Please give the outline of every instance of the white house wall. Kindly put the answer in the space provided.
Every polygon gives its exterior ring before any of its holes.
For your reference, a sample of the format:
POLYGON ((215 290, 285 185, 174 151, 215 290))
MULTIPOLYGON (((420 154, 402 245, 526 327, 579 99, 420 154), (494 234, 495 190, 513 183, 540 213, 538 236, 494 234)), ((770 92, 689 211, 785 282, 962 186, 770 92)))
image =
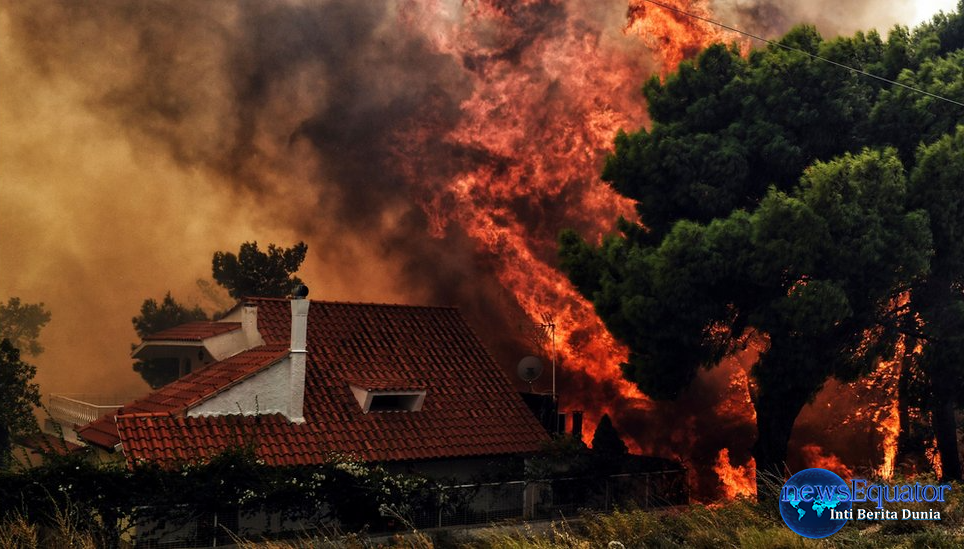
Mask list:
POLYGON ((286 357, 277 363, 187 410, 187 415, 191 417, 215 415, 230 415, 239 413, 252 414, 288 413, 288 391, 290 371, 290 359, 286 357))

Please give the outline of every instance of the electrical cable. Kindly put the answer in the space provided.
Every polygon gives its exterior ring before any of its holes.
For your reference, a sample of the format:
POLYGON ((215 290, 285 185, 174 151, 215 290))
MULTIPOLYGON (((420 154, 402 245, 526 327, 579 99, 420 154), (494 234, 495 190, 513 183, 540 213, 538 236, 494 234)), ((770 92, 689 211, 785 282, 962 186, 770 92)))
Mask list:
POLYGON ((902 88, 962 107, 964 107, 964 103, 905 84, 841 63, 837 62, 825 57, 808 52, 802 49, 791 46, 750 33, 702 16, 691 13, 655 0, 642 0, 642 1, 685 16, 705 22, 768 44, 788 50, 802 53, 810 57, 851 71, 855 73, 870 77, 902 88))

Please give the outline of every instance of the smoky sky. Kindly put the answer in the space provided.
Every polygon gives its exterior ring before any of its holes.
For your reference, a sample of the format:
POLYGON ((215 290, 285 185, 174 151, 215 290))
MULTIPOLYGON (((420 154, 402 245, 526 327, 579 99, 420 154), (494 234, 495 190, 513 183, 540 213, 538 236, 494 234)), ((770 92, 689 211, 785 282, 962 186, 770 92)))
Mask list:
POLYGON ((711 9, 721 22, 729 24, 743 30, 769 38, 774 38, 787 31, 792 26, 803 23, 815 25, 825 37, 877 28, 883 36, 896 23, 908 25, 915 12, 915 2, 911 0, 866 0, 830 1, 824 0, 805 2, 789 0, 710 0, 711 9))
MULTIPOLYGON (((194 282, 210 276, 210 255, 249 240, 287 245, 304 239, 310 255, 300 274, 318 299, 457 305, 509 373, 520 356, 534 351, 524 336, 535 312, 522 307, 524 284, 507 284, 512 271, 535 278, 539 267, 554 266, 558 231, 571 226, 592 239, 610 231, 617 216, 631 211, 597 179, 616 129, 633 129, 647 122, 639 87, 651 73, 667 71, 651 40, 625 33, 627 3, 583 0, 518 2, 441 0, 378 2, 338 0, 246 1, 119 1, 0 0, 0 295, 47 303, 54 317, 42 336, 48 351, 37 360, 43 393, 110 391, 132 394, 147 388, 130 369, 131 320, 146 297, 161 298, 168 289, 181 301, 219 307, 194 282)), ((712 460, 717 449, 741 439, 733 462, 747 457, 750 443, 746 420, 701 411, 722 407, 724 374, 701 378, 682 405, 656 409, 624 402, 614 384, 577 370, 566 382, 573 406, 587 408, 587 421, 604 409, 645 449, 712 460), (688 424, 684 432, 715 432, 697 444, 670 433, 645 437, 676 421, 688 424)), ((772 37, 797 22, 812 22, 828 34, 896 22, 910 2, 814 2, 715 0, 682 3, 709 9, 722 20, 772 37)))

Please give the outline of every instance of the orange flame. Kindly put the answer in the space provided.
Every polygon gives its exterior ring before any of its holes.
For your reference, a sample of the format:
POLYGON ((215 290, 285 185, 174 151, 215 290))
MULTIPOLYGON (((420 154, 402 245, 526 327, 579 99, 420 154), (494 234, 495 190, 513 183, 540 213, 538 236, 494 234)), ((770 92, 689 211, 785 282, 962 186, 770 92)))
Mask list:
POLYGON ((898 397, 898 387, 901 361, 905 354, 905 339, 901 338, 896 347, 894 360, 882 361, 876 370, 865 382, 865 386, 877 389, 881 395, 881 400, 884 404, 870 409, 871 420, 876 426, 882 438, 881 448, 882 454, 882 461, 876 472, 882 479, 889 479, 894 475, 898 450, 898 441, 901 430, 898 397))
POLYGON ((832 454, 828 454, 824 449, 817 445, 812 444, 803 446, 801 449, 802 458, 808 467, 817 468, 822 468, 833 472, 845 479, 853 478, 853 473, 851 469, 844 464, 838 457, 832 454))
MULTIPOLYGON (((660 52, 667 71, 675 67, 683 60, 693 56, 706 46, 707 41, 722 41, 725 36, 719 28, 660 6, 640 0, 632 0, 629 5, 626 32, 639 36, 652 49, 660 52)), ((706 0, 661 0, 663 5, 707 19, 712 16, 706 0)))
MULTIPOLYGON (((486 160, 466 165, 451 179, 433 179, 431 169, 420 166, 416 160, 436 134, 432 128, 413 128, 399 139, 398 157, 437 238, 445 235, 450 226, 458 226, 473 239, 481 256, 494 258, 494 270, 498 280, 533 321, 550 312, 556 326, 556 347, 562 369, 583 373, 610 388, 608 397, 592 394, 565 394, 564 407, 585 409, 585 432, 590 433, 600 416, 616 409, 648 410, 653 404, 621 376, 617 366, 627 358, 627 349, 612 338, 591 307, 555 266, 558 229, 574 226, 596 240, 611 230, 617 217, 635 218, 633 203, 598 182, 596 175, 618 129, 635 129, 645 122, 644 107, 638 96, 638 87, 655 67, 642 67, 639 59, 650 59, 664 71, 718 37, 709 29, 671 17, 659 10, 630 9, 629 21, 622 35, 610 32, 590 15, 570 11, 564 20, 540 20, 539 26, 552 25, 552 32, 537 34, 530 26, 538 10, 569 9, 544 0, 511 4, 480 1, 465 3, 461 12, 446 15, 460 22, 458 33, 426 32, 440 51, 462 58, 474 81, 471 95, 462 102, 460 122, 444 131, 444 142, 455 150, 477 151, 486 160), (565 219, 546 218, 546 210, 565 209, 565 219), (525 44, 525 48, 505 49, 505 44, 525 44)), ((410 25, 430 25, 432 7, 409 4, 403 18, 410 25)))
POLYGON ((889 407, 886 417, 880 425, 879 429, 884 435, 884 439, 882 448, 883 454, 883 461, 877 472, 880 477, 884 479, 889 479, 894 475, 898 446, 898 439, 900 432, 900 422, 898 404, 897 400, 893 399, 889 407))
POLYGON ((729 449, 724 448, 719 451, 714 469, 720 479, 723 489, 723 495, 726 500, 733 500, 739 498, 756 496, 756 486, 755 461, 752 457, 745 465, 733 466, 730 460, 729 449))
POLYGON ((925 455, 935 474, 938 479, 942 478, 942 466, 939 453, 937 449, 936 438, 933 443, 929 445, 925 448, 925 455))

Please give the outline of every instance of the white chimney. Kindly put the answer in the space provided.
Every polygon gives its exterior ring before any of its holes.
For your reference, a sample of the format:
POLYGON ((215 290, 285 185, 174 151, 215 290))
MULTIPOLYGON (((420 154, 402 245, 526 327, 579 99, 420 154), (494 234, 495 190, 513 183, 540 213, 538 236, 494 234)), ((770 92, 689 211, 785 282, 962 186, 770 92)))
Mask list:
POLYGON ((303 411, 307 349, 307 319, 310 302, 307 298, 308 288, 302 285, 294 293, 291 303, 291 316, 290 365, 288 410, 287 416, 292 422, 301 423, 305 421, 303 411))
POLYGON ((246 348, 251 349, 259 346, 264 345, 264 341, 258 329, 258 316, 257 305, 253 304, 245 303, 242 309, 242 330, 245 341, 246 348))

